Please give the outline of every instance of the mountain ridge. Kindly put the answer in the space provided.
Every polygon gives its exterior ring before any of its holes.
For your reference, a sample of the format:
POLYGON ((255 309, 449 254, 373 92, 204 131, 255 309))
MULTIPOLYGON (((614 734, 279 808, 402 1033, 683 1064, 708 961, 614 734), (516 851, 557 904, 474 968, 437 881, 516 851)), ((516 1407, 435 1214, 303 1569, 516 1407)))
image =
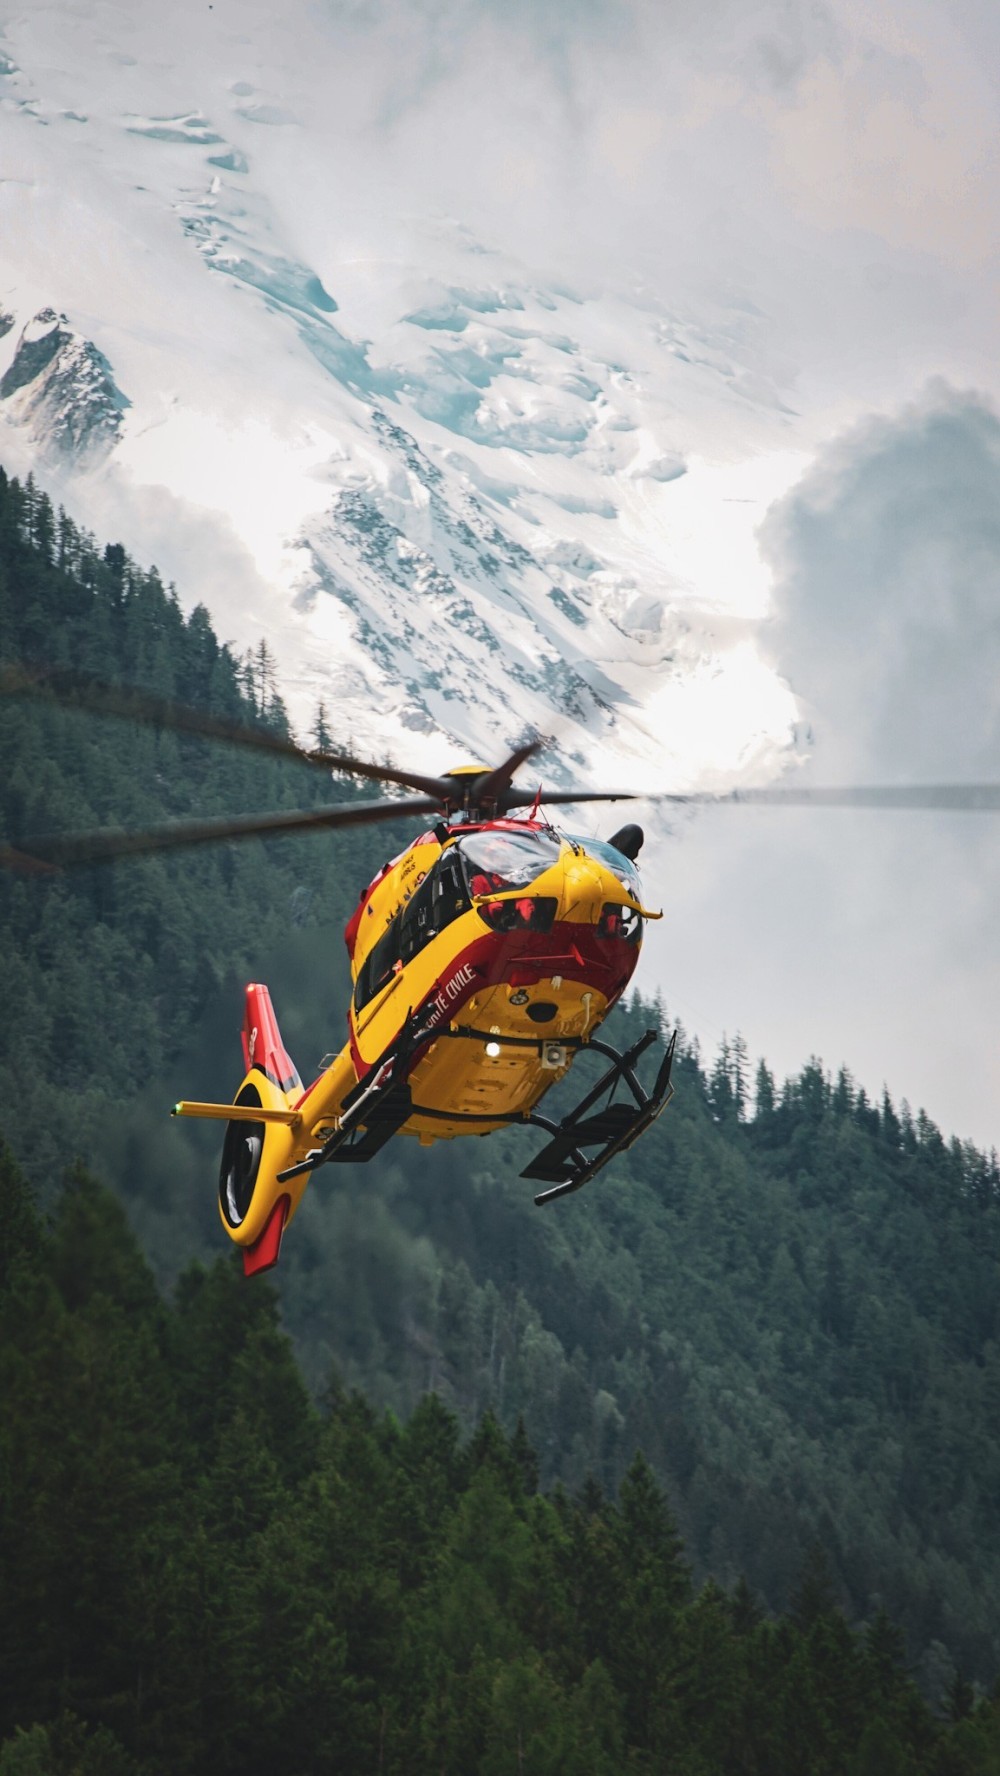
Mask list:
MULTIPOLYGON (((962 1669, 990 1682, 1000 1659, 1000 1546, 993 1503, 1000 1480, 993 1428, 1000 1378, 1000 1178, 995 1157, 942 1137, 933 1123, 810 1063, 781 1088, 735 1038, 709 1064, 681 1037, 675 1102, 638 1144, 567 1204, 539 1213, 518 1175, 535 1143, 533 1130, 419 1150, 399 1141, 373 1166, 317 1178, 286 1242, 277 1274, 284 1315, 312 1388, 321 1393, 332 1369, 405 1419, 430 1386, 469 1424, 489 1406, 512 1432, 522 1414, 544 1476, 579 1488, 591 1472, 612 1489, 638 1446, 646 1450, 669 1494, 697 1572, 730 1584, 741 1571, 776 1609, 784 1606, 811 1541, 823 1543, 837 1590, 855 1621, 871 1621, 884 1603, 905 1629, 930 1691, 962 1669)), ((228 1100, 242 1074, 237 1035, 245 979, 267 979, 288 1048, 304 1072, 339 1039, 337 1009, 350 989, 341 930, 363 885, 413 831, 358 829, 347 850, 318 836, 142 859, 47 879, 0 875, 0 938, 8 1000, 0 1032, 0 1100, 18 1109, 6 1131, 22 1163, 50 1194, 67 1160, 78 1152, 113 1180, 163 1284, 219 1249, 216 1136, 168 1118, 168 1107, 186 1094, 228 1100)), ((15 662, 57 645, 62 660, 232 718, 286 724, 266 658, 237 659, 218 643, 204 610, 191 613, 119 547, 81 536, 38 490, 0 478, 0 657, 15 662)), ((45 700, 0 699, 0 739, 9 768, 0 789, 4 836, 109 821, 124 825, 329 799, 331 786, 315 771, 45 700)), ((664 1006, 639 1001, 613 1016, 622 1037, 666 1021, 664 1006)))

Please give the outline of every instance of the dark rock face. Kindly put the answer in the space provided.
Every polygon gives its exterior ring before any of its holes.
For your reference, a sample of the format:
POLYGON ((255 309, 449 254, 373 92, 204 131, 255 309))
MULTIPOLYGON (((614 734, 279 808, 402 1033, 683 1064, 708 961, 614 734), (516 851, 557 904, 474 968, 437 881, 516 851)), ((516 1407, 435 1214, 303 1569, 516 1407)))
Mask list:
POLYGON ((13 361, 0 381, 0 398, 6 399, 39 376, 58 354, 62 343, 71 337, 68 333, 64 333, 59 323, 61 318, 51 309, 43 309, 22 333, 13 361))
POLYGON ((106 455, 117 441, 129 401, 115 383, 111 366, 101 350, 70 327, 65 317, 46 307, 23 329, 13 360, 0 381, 0 401, 9 402, 8 416, 27 428, 46 456, 91 463, 106 455))

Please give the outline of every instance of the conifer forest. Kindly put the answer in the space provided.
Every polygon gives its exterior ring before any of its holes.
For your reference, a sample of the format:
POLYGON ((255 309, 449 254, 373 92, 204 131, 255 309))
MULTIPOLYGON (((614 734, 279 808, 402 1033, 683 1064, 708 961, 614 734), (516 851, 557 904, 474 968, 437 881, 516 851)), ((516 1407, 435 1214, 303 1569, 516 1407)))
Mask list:
MULTIPOLYGON (((349 979, 341 933, 365 881, 412 836, 405 827, 218 846, 39 876, 0 873, 0 1776, 477 1776, 1000 1776, 1000 1173, 996 1159, 814 1060, 781 1082, 734 1037, 708 1058, 681 1032, 671 1109, 579 1196, 539 1214, 519 1173, 531 1148, 524 1130, 430 1148, 395 1140, 370 1167, 332 1167, 316 1177, 272 1277, 246 1282, 217 1225, 218 1132, 169 1121, 177 1097, 230 1098, 241 1074, 238 1034, 244 981, 268 981, 288 1046, 304 1073, 342 1041, 349 979)), ((245 653, 220 641, 205 610, 55 510, 43 491, 0 474, 0 666, 67 667, 238 721, 289 731, 267 644, 245 653)), ((39 833, 296 807, 331 799, 329 781, 291 761, 92 713, 68 696, 0 696, 0 843, 39 833)), ((608 1021, 612 1040, 676 1020, 638 995, 608 1021)), ((318 707, 313 739, 349 749, 334 708, 318 707)), ((334 796, 371 795, 345 776, 334 796)))

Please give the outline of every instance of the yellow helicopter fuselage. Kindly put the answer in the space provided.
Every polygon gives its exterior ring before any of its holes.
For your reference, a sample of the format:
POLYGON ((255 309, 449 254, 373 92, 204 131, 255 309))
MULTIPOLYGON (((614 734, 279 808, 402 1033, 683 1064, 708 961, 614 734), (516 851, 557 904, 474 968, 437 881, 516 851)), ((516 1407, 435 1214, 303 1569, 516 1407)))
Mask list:
POLYGON ((283 1047, 266 987, 248 986, 243 1041, 247 1072, 234 1106, 178 1105, 185 1114, 225 1114, 230 1122, 220 1188, 220 1212, 228 1235, 243 1248, 248 1270, 274 1262, 282 1229, 296 1212, 317 1154, 341 1143, 343 1158, 367 1158, 392 1133, 415 1135, 423 1145, 461 1135, 485 1135, 509 1122, 524 1121, 588 1043, 629 982, 638 957, 644 916, 635 866, 608 844, 565 837, 542 821, 504 819, 473 825, 437 825, 389 862, 365 891, 346 931, 353 983, 347 1044, 306 1090, 283 1047))
POLYGON ((637 961, 642 930, 640 903, 608 865, 577 842, 538 831, 556 853, 527 885, 493 889, 478 880, 484 872, 465 865, 470 901, 464 911, 453 899, 411 957, 391 960, 372 996, 371 962, 386 931, 405 916, 425 883, 451 854, 474 851, 478 843, 502 848, 505 833, 521 843, 533 830, 522 821, 440 842, 430 834, 392 862, 368 892, 352 924, 355 934, 352 962, 355 989, 349 1017, 351 1058, 359 1078, 378 1062, 412 1013, 424 1007, 435 1036, 411 1074, 414 1111, 399 1132, 416 1134, 423 1143, 467 1133, 481 1134, 532 1109, 566 1070, 577 1047, 592 1035, 626 986, 637 961), (626 917, 630 928, 627 936, 619 929, 626 917))

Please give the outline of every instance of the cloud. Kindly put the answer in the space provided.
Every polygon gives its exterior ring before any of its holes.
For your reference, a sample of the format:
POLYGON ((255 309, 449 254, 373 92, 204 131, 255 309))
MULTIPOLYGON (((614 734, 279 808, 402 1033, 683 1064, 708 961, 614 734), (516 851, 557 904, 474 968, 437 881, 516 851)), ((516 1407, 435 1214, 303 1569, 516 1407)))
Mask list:
POLYGON ((796 212, 822 228, 863 228, 899 248, 949 255, 972 264, 988 261, 997 251, 997 125, 995 96, 967 70, 933 70, 929 54, 892 55, 861 41, 844 62, 821 58, 802 70, 792 95, 782 91, 759 107, 771 137, 771 167, 777 189, 785 192, 796 212))
MULTIPOLYGON (((995 815, 731 809, 703 815, 657 864, 668 887, 670 924, 652 937, 656 972, 670 1004, 710 1043, 740 1024, 754 1050, 788 1073, 815 1051, 833 1068, 845 1062, 870 1092, 890 1091, 926 1109, 945 1128, 989 1146, 1000 1141, 1000 1066, 994 1023, 1000 963, 1000 826, 995 815)), ((996 781, 1000 775, 1000 418, 984 398, 937 385, 906 407, 855 426, 819 454, 810 471, 771 512, 759 540, 774 573, 773 655, 806 709, 815 738, 808 773, 816 782, 996 781)))
POLYGON ((772 641, 783 670, 812 712, 819 765, 891 778, 975 779, 996 776, 1000 762, 1000 416, 983 398, 938 385, 894 417, 866 421, 820 457, 810 474, 769 516, 760 540, 778 581, 772 641))
POLYGON ((899 400, 930 374, 994 376, 996 319, 988 273, 997 252, 1000 182, 987 27, 969 5, 931 8, 916 0, 819 0, 807 7, 776 0, 721 0, 709 10, 691 0, 513 0, 385 0, 379 5, 339 5, 310 15, 312 69, 299 71, 299 101, 326 145, 321 166, 295 168, 313 218, 329 213, 331 264, 347 236, 358 255, 381 248, 365 239, 383 229, 390 254, 399 252, 385 213, 460 217, 490 246, 587 285, 647 282, 670 302, 705 309, 736 290, 765 314, 771 337, 800 372, 797 407, 855 395, 867 402, 899 400))

